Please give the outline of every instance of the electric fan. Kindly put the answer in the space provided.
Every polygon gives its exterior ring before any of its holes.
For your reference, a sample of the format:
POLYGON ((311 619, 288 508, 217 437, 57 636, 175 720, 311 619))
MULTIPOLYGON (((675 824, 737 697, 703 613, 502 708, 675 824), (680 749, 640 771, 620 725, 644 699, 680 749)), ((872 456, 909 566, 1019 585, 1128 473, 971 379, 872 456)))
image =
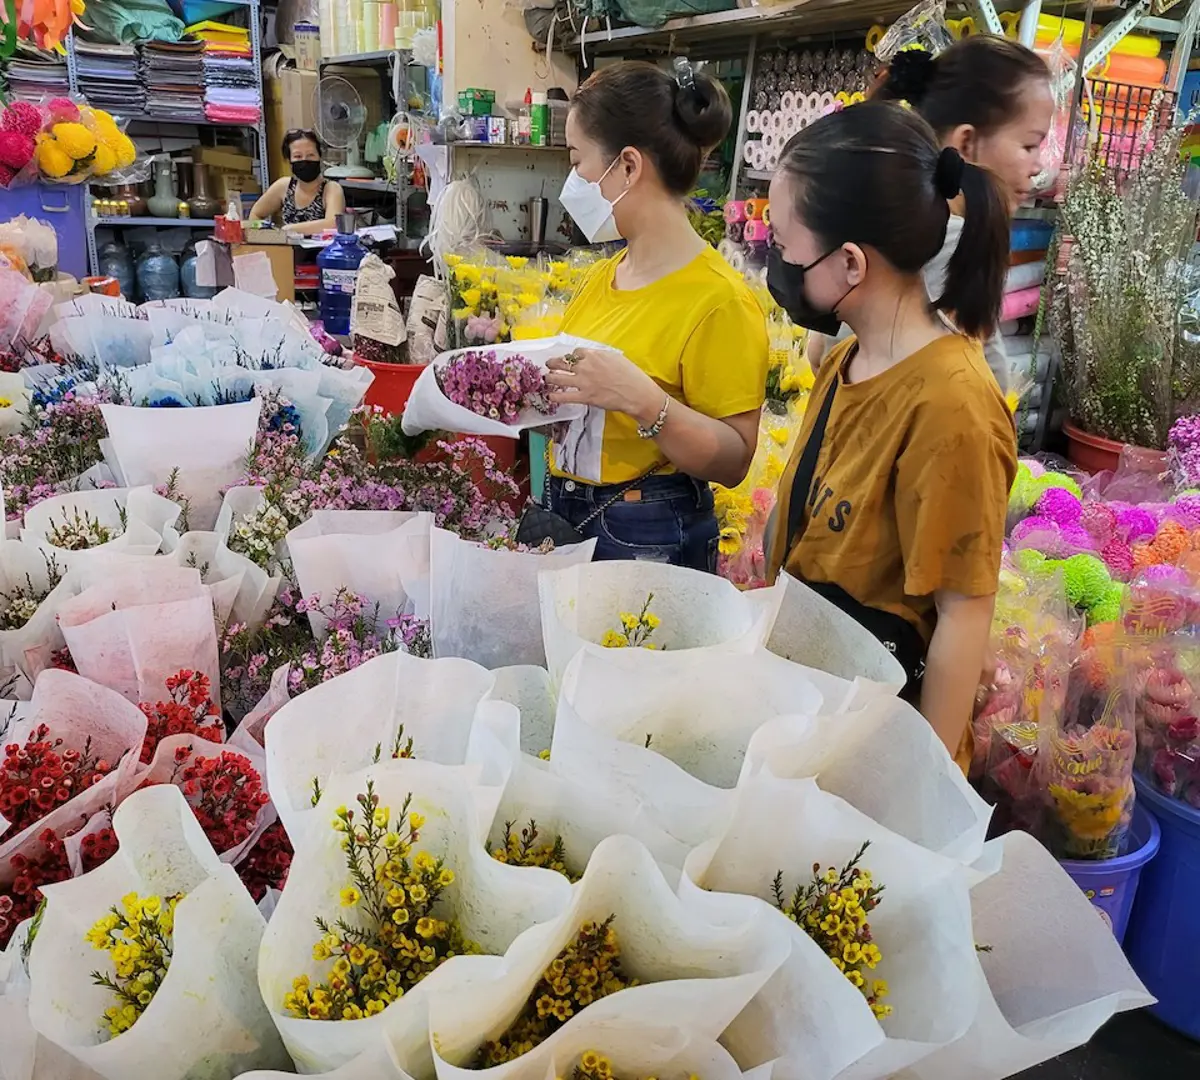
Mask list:
POLYGON ((328 76, 320 79, 314 92, 314 106, 313 111, 317 133, 329 148, 345 153, 345 164, 334 164, 324 170, 326 176, 332 179, 351 178, 374 178, 374 173, 362 163, 360 142, 367 120, 367 111, 356 89, 345 78, 328 76))

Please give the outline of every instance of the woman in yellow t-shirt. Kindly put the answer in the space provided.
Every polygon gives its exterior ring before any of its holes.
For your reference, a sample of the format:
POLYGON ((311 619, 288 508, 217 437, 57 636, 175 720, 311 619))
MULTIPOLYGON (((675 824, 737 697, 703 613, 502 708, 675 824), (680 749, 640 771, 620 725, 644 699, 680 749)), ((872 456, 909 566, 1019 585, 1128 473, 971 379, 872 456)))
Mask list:
POLYGON ((940 149, 926 121, 897 105, 868 102, 822 118, 786 145, 770 193, 775 244, 768 261, 768 288, 797 324, 833 336, 844 319, 855 335, 834 348, 819 372, 796 451, 782 478, 769 562, 804 580, 886 642, 909 673, 908 695, 953 754, 964 740, 984 664, 1002 550, 1008 491, 1016 472, 1016 441, 1011 417, 980 346, 998 320, 1008 255, 1007 207, 992 174, 965 163, 956 148, 940 149), (951 201, 961 193, 967 206, 961 242, 950 259, 942 297, 931 305, 920 271, 944 243, 951 201))
POLYGON ((625 238, 626 249, 591 269, 567 310, 562 331, 600 343, 605 349, 583 349, 550 364, 555 401, 590 405, 588 416, 555 439, 548 504, 586 537, 597 539, 595 559, 643 559, 713 570, 718 538, 710 481, 733 487, 745 476, 756 447, 759 413, 765 394, 768 343, 764 315, 742 278, 698 236, 688 221, 684 199, 694 187, 704 157, 728 132, 732 114, 728 96, 718 82, 682 63, 676 78, 647 63, 623 62, 599 70, 577 92, 567 119, 567 135, 573 169, 561 195, 563 205, 593 243, 625 238))

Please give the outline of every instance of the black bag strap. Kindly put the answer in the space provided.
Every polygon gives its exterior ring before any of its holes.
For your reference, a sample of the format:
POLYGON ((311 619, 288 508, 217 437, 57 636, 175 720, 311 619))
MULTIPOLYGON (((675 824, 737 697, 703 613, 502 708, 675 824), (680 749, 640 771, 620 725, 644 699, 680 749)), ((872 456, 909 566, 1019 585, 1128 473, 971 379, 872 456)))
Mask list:
POLYGON ((800 458, 792 486, 788 511, 788 522, 786 550, 790 551, 803 530, 804 515, 810 498, 816 467, 840 378, 840 372, 836 372, 800 458))

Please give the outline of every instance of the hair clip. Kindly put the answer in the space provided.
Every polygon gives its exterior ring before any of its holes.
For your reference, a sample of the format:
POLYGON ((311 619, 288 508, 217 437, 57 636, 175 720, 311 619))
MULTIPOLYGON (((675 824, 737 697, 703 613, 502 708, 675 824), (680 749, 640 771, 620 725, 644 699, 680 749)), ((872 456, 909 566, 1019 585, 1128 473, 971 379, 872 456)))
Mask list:
POLYGON ((690 60, 686 57, 679 56, 674 58, 673 65, 676 81, 680 88, 689 91, 695 90, 695 72, 690 60))

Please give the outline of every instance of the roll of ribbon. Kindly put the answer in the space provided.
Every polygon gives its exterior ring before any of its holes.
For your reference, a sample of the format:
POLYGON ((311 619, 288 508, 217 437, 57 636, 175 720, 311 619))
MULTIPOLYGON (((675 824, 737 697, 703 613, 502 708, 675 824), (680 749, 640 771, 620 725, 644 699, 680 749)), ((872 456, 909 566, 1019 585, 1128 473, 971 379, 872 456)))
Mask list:
POLYGON ((829 111, 835 103, 834 95, 830 91, 825 91, 820 95, 818 109, 819 113, 823 115, 829 111))
POLYGON ((868 51, 873 52, 880 41, 886 33, 886 27, 877 24, 870 27, 865 38, 865 47, 868 51))
POLYGON ((786 113, 793 111, 796 106, 796 96, 795 92, 791 90, 787 90, 781 96, 781 109, 786 113))
POLYGON ((807 95, 805 106, 805 111, 811 119, 819 115, 820 111, 820 102, 821 96, 819 92, 814 91, 807 95))
POLYGON ((780 109, 772 112, 771 117, 771 129, 774 133, 778 134, 783 131, 784 117, 783 111, 780 109))
POLYGON ((747 263, 745 254, 740 250, 735 250, 727 259, 731 267, 741 274, 745 272, 747 263))
POLYGON ((1016 38, 1020 20, 1020 12, 1004 12, 999 15, 1001 24, 1004 30, 1005 36, 1012 38, 1016 38))
POLYGON ((746 212, 744 200, 731 200, 725 203, 724 212, 725 221, 730 223, 743 222, 746 220, 746 212))
POLYGON ((1044 262, 1031 262, 1018 266, 1009 268, 1006 274, 1004 293, 1008 294, 1039 286, 1044 282, 1046 269, 1044 262))
POLYGON ((718 244, 717 248, 718 252, 727 262, 732 262, 732 254, 741 254, 738 245, 727 239, 722 239, 718 244))
POLYGON ((769 237, 769 226, 759 218, 746 221, 744 228, 744 240, 748 243, 762 242, 765 243, 769 237))
POLYGON ((761 129, 761 124, 760 113, 756 110, 751 110, 747 112, 746 127, 747 133, 760 133, 761 129))
POLYGON ((860 91, 851 94, 850 104, 858 104, 864 102, 866 98, 865 94, 860 91))
POLYGON ((770 226, 770 209, 769 204, 763 210, 762 220, 766 225, 770 226))
POLYGON ((835 95, 835 101, 844 106, 849 104, 851 95, 844 91, 838 91, 835 95))
POLYGON ((955 40, 961 40, 976 33, 976 27, 973 19, 969 17, 956 20, 947 20, 947 26, 955 40))
POLYGON ((741 243, 743 239, 744 231, 744 223, 737 221, 731 221, 726 223, 726 239, 736 244, 741 243))
POLYGON ((746 215, 746 221, 761 221, 764 211, 769 204, 767 199, 763 198, 751 198, 744 201, 744 207, 746 215))
POLYGON ((755 158, 758 152, 759 144, 757 140, 745 142, 743 149, 743 158, 746 163, 754 167, 755 158))
POLYGON ((1036 286, 1005 294, 1001 311, 1001 321, 1023 318, 1032 314, 1038 310, 1041 288, 1036 286))

